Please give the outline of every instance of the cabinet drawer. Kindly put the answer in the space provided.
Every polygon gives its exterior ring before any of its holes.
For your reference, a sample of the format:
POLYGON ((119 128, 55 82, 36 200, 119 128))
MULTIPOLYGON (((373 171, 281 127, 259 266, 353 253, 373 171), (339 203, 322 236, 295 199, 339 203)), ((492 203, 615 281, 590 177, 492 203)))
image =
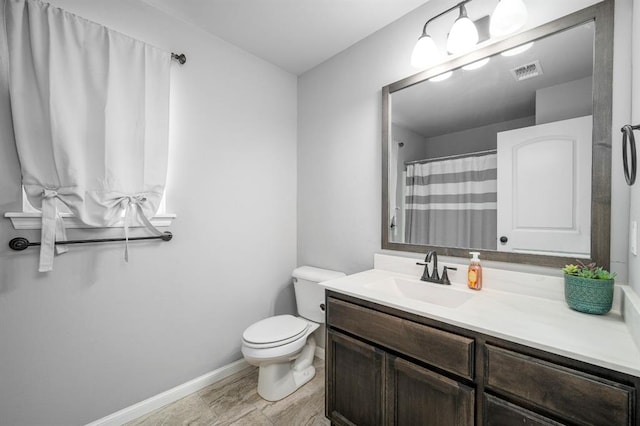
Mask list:
POLYGON ((583 425, 630 425, 634 392, 632 388, 594 376, 490 345, 486 345, 486 358, 485 379, 486 387, 498 392, 517 398, 527 405, 540 408, 568 421, 583 425))
POLYGON ((561 424, 542 416, 515 405, 502 400, 493 396, 485 394, 484 400, 485 408, 485 420, 483 424, 486 426, 511 426, 515 425, 530 426, 562 426, 561 424))
POLYGON ((474 340, 380 312, 336 299, 328 298, 327 321, 329 326, 338 328, 380 345, 466 378, 473 379, 474 347, 474 340))

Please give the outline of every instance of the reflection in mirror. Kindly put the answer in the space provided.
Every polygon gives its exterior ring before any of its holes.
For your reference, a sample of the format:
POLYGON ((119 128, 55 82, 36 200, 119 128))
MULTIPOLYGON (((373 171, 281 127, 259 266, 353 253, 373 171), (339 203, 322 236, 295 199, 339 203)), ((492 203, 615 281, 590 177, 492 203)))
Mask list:
POLYGON ((392 94, 391 164, 396 168, 392 171, 390 216, 395 225, 390 235, 391 241, 415 244, 481 249, 545 253, 589 258, 590 244, 590 184, 591 158, 591 125, 594 23, 590 22, 470 64, 454 71, 446 80, 431 79, 392 94))
MULTIPOLYGON (((445 254, 462 255, 468 248, 511 255, 492 255, 495 260, 513 260, 536 264, 555 265, 567 258, 593 258, 592 232, 596 232, 597 218, 609 219, 609 199, 595 215, 591 211, 601 201, 592 199, 592 185, 610 190, 610 177, 597 177, 594 154, 598 156, 597 165, 608 158, 599 151, 593 138, 602 136, 601 126, 610 126, 610 104, 596 102, 601 89, 610 91, 599 64, 595 67, 599 81, 594 80, 594 55, 603 54, 596 51, 596 19, 586 19, 576 22, 569 19, 563 27, 560 19, 554 26, 519 38, 520 44, 506 42, 504 51, 488 57, 469 55, 473 60, 453 60, 450 67, 444 66, 440 75, 426 72, 423 78, 416 76, 388 86, 385 146, 387 160, 384 222, 383 248, 418 251, 434 248, 445 254)), ((597 230, 599 236, 610 235, 597 230)))

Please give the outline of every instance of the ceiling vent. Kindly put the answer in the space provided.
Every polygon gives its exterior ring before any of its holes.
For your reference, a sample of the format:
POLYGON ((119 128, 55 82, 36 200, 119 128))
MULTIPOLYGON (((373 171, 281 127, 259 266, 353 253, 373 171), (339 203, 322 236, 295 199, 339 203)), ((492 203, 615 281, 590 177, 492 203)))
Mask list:
POLYGON ((520 81, 539 76, 544 73, 538 59, 536 61, 520 66, 510 70, 516 81, 520 81))

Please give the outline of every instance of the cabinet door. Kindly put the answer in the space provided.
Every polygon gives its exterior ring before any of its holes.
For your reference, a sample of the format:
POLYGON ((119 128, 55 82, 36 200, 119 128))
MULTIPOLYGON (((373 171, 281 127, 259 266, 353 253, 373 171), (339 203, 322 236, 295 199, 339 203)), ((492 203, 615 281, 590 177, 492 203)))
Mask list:
POLYGON ((393 425, 456 426, 470 426, 474 424, 474 389, 441 375, 400 358, 387 355, 386 412, 387 424, 393 425))
POLYGON ((490 395, 485 394, 485 406, 484 415, 485 419, 484 426, 510 426, 514 425, 529 426, 561 426, 561 424, 552 420, 500 399, 490 395))
POLYGON ((329 329, 327 333, 326 382, 326 415, 335 425, 381 425, 383 417, 383 382, 384 352, 368 344, 341 334, 329 329))

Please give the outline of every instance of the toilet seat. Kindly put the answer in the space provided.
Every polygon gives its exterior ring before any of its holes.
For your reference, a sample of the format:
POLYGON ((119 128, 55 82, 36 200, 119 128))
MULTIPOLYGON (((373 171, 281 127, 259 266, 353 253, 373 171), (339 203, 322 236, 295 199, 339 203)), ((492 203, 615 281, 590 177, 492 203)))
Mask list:
POLYGON ((268 346, 264 344, 261 346, 242 341, 241 351, 246 360, 251 364, 256 365, 264 365, 269 363, 286 362, 294 359, 303 347, 307 344, 309 335, 319 327, 319 324, 309 324, 309 326, 303 334, 298 338, 287 343, 277 345, 273 344, 268 346))
POLYGON ((260 348, 270 348, 285 345, 305 337, 310 326, 309 322, 291 315, 280 315, 261 320, 253 324, 246 329, 243 334, 243 343, 248 347, 259 349, 260 348))

